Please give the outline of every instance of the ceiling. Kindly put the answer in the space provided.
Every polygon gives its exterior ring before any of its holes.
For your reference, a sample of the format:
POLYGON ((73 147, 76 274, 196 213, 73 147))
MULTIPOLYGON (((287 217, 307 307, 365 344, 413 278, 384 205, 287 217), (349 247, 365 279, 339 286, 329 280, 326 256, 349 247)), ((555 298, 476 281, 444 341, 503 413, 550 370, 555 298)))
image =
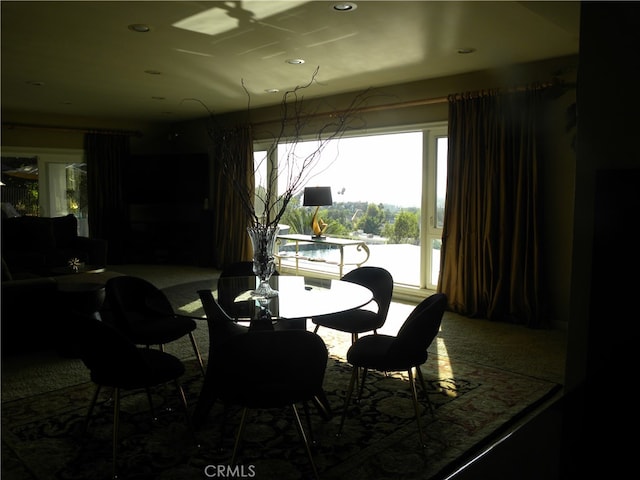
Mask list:
POLYGON ((175 122, 203 116, 202 104, 184 99, 197 98, 215 113, 244 110, 249 100, 253 108, 281 103, 283 91, 309 82, 315 69, 319 67, 315 81, 305 92, 306 97, 317 97, 457 74, 578 53, 579 2, 546 1, 542 2, 355 1, 353 10, 341 13, 331 8, 339 2, 311 1, 180 1, 42 2, 1 0, 1 101, 4 114, 10 111, 159 122, 175 122), (148 32, 136 32, 128 27, 133 24, 149 26, 148 32), (304 64, 288 64, 288 59, 304 59, 304 64), (473 49, 473 53, 461 54, 459 49, 473 49))

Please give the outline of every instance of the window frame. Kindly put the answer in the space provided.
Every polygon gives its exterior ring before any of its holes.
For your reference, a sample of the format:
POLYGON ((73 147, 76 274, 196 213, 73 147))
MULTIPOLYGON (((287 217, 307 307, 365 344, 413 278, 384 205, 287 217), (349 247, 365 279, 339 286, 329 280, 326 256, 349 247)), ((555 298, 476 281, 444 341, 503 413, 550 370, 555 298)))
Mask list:
MULTIPOLYGON (((437 156, 437 138, 448 136, 448 125, 446 121, 414 125, 400 126, 350 131, 342 138, 384 135, 414 132, 421 132, 423 136, 422 161, 422 195, 420 207, 420 266, 419 284, 415 285, 395 284, 395 298, 405 298, 411 301, 431 293, 437 288, 437 284, 432 281, 434 263, 438 262, 437 268, 439 269, 439 259, 433 259, 432 242, 442 237, 442 228, 437 226, 437 156)), ((267 161, 267 168, 272 170, 277 167, 277 148, 272 148, 272 143, 267 140, 257 139, 254 143, 254 152, 272 152, 267 161)), ((300 274, 308 273, 319 274, 316 270, 305 268, 305 262, 300 262, 299 269, 300 274)), ((299 141, 312 141, 317 139, 311 136, 302 136, 299 141)), ((283 144, 288 140, 284 138, 283 144)))

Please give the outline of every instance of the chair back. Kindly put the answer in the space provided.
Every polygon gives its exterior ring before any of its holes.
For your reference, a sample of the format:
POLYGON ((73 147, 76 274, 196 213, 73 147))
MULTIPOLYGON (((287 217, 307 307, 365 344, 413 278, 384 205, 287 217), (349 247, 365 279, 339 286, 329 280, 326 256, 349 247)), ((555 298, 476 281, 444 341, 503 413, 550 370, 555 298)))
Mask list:
POLYGON ((389 271, 381 267, 367 266, 363 266, 350 271, 343 276, 342 280, 361 285, 367 287, 372 291, 374 300, 377 305, 378 309, 377 313, 381 323, 376 328, 382 327, 387 317, 393 293, 393 278, 389 271))
POLYGON ((74 341, 73 350, 90 371, 91 379, 98 384, 112 386, 119 386, 128 383, 128 379, 150 378, 152 374, 152 368, 146 361, 136 346, 113 326, 92 317, 86 316, 71 320, 68 333, 73 336, 74 341))
POLYGON ((322 388, 328 356, 328 350, 322 338, 308 330, 275 330, 273 331, 253 331, 243 335, 237 335, 230 338, 213 351, 209 361, 209 368, 215 368, 216 390, 222 401, 249 408, 272 408, 281 407, 302 401, 311 400, 322 392, 322 388))
POLYGON ((388 351, 388 358, 402 359, 401 363, 413 366, 420 365, 425 362, 428 356, 427 350, 437 335, 447 303, 447 298, 445 294, 440 293, 430 296, 419 303, 409 315, 400 329, 388 351))
POLYGON ((237 324, 220 306, 214 297, 211 290, 206 289, 197 291, 203 306, 207 319, 209 335, 209 343, 211 352, 220 345, 234 335, 243 334, 248 332, 248 327, 237 324))
POLYGON ((110 278, 105 285, 105 304, 110 310, 114 325, 123 330, 128 330, 130 322, 142 317, 173 316, 174 312, 170 302, 162 290, 143 278, 126 275, 110 278))

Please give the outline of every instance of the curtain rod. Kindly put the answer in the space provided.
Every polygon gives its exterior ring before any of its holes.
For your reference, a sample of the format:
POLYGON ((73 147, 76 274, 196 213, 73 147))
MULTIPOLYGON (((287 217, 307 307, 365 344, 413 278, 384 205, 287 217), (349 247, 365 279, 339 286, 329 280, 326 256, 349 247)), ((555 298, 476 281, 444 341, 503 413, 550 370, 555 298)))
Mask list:
POLYGON ((16 123, 6 122, 2 122, 2 128, 13 129, 19 128, 30 129, 35 129, 66 132, 73 132, 90 133, 110 135, 120 135, 141 137, 143 133, 137 131, 102 129, 94 129, 79 127, 64 127, 40 125, 16 123))
MULTIPOLYGON (((429 98, 381 105, 361 107, 351 110, 350 113, 366 113, 378 111, 383 111, 402 108, 447 103, 449 99, 446 97, 435 97, 429 98)), ((304 115, 304 118, 313 118, 326 116, 333 117, 339 116, 347 112, 347 110, 336 110, 338 111, 322 112, 304 115)), ((273 119, 251 123, 252 126, 258 126, 265 125, 277 122, 280 122, 280 119, 273 119)))
MULTIPOLYGON (((355 108, 350 112, 357 113, 365 113, 398 109, 447 103, 449 102, 449 96, 441 96, 439 97, 426 98, 380 105, 355 108)), ((575 88, 575 84, 556 80, 535 84, 528 86, 518 86, 504 89, 504 93, 510 93, 519 92, 537 86, 541 88, 547 88, 557 86, 564 86, 568 88, 575 88)), ((334 117, 339 116, 347 112, 347 110, 339 110, 337 111, 316 113, 305 115, 304 118, 313 118, 325 116, 334 117)), ((252 123, 251 126, 259 126, 278 122, 281 120, 275 119, 252 123)), ((477 92, 468 92, 472 94, 477 92)), ((453 95, 460 95, 458 93, 453 95)))

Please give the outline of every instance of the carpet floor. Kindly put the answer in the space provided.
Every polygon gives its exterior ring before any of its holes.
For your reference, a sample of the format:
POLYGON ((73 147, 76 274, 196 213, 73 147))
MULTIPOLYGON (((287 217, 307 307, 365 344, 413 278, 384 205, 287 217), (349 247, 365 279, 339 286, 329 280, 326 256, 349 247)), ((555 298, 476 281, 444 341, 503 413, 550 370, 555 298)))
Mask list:
MULTIPOLYGON (((457 361, 455 376, 447 357, 433 356, 423 368, 429 396, 436 408, 433 416, 426 407, 422 412, 428 448, 425 456, 421 454, 408 384, 405 376, 370 374, 361 402, 350 408, 343 434, 336 436, 350 369, 341 359, 332 358, 328 366, 324 386, 335 414, 329 422, 312 412, 313 432, 317 443, 313 454, 322 479, 383 479, 388 478, 431 479, 491 434, 519 417, 553 394, 558 388, 558 384, 457 361)), ((105 396, 106 405, 98 411, 85 435, 81 429, 94 388, 90 382, 85 383, 2 404, 2 478, 48 480, 107 479, 110 473, 112 413, 109 398, 105 396)), ((223 410, 218 404, 197 431, 197 442, 191 438, 173 391, 168 385, 155 391, 154 406, 163 413, 152 421, 144 392, 132 392, 123 400, 120 443, 120 477, 135 479, 204 479, 207 466, 228 465, 238 420, 235 416, 228 418, 226 432, 221 431, 223 410)), ((252 413, 238 464, 252 470, 257 479, 302 479, 310 476, 309 464, 288 411, 265 410, 252 413)), ((183 381, 190 405, 195 405, 202 378, 192 359, 183 381)))
MULTIPOLYGON (((343 435, 336 437, 350 369, 344 360, 350 336, 325 329, 319 331, 331 354, 324 386, 336 416, 326 422, 312 410, 313 431, 316 441, 314 457, 322 479, 438 479, 497 432, 503 431, 554 396, 561 389, 563 365, 563 335, 557 332, 539 331, 489 322, 483 332, 483 320, 459 318, 446 313, 438 340, 430 347, 430 356, 423 368, 430 400, 436 407, 433 416, 426 407, 421 414, 428 446, 425 456, 421 451, 406 377, 370 374, 362 401, 350 407, 343 435)), ((112 415, 108 397, 84 435, 81 429, 93 390, 86 368, 78 360, 64 359, 45 352, 16 359, 3 360, 2 393, 2 478, 17 480, 101 479, 110 477, 112 415)), ((171 387, 157 389, 153 403, 161 414, 152 422, 145 393, 129 392, 123 404, 120 445, 120 478, 143 479, 205 479, 211 468, 228 467, 238 416, 230 416, 222 433, 222 410, 218 404, 198 431, 196 441, 190 436, 171 387)), ((288 411, 254 411, 245 436, 238 465, 254 478, 279 480, 311 478, 308 462, 288 411)), ((193 269, 166 275, 163 269, 148 267, 121 273, 141 274, 164 289, 178 308, 193 313, 202 307, 193 301, 193 287, 211 283, 216 272, 193 269)), ((190 406, 194 407, 202 381, 188 340, 169 345, 167 350, 183 359, 189 368, 183 380, 190 406)), ((413 306, 393 303, 384 333, 394 333, 413 306)), ((196 335, 203 354, 208 351, 205 322, 196 335)))

